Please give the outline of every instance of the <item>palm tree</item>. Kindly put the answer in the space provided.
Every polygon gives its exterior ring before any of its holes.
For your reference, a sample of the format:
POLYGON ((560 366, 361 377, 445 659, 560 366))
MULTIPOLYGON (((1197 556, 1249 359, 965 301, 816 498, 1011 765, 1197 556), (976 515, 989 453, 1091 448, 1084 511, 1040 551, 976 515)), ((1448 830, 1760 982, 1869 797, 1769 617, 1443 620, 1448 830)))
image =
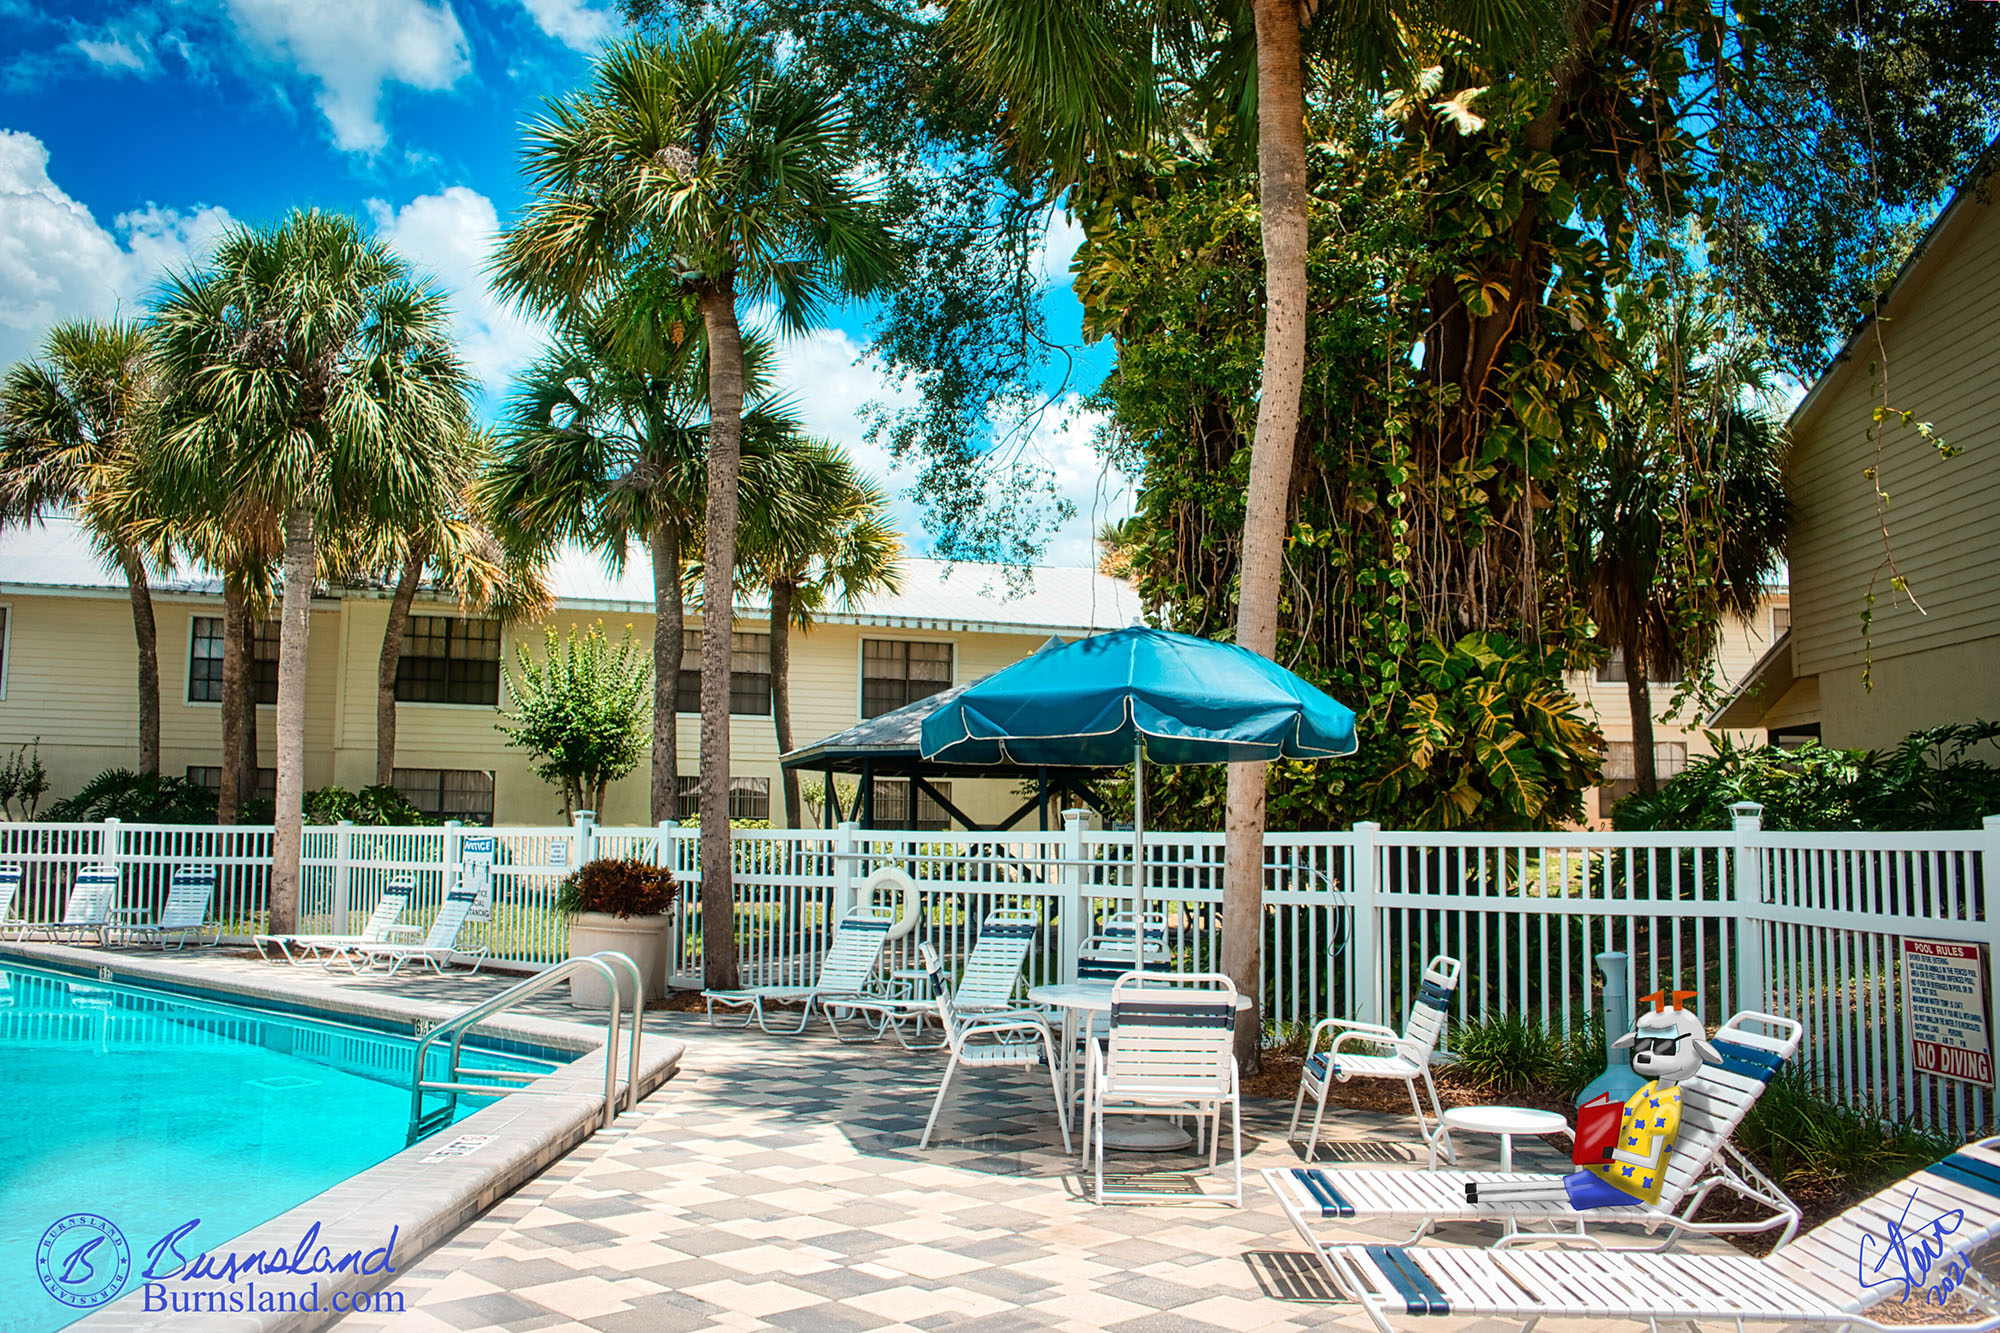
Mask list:
POLYGON ((1638 356, 1619 376, 1618 395, 1607 411, 1607 444, 1576 476, 1576 539, 1566 545, 1580 557, 1576 574, 1600 639, 1621 652, 1630 711, 1637 790, 1648 795, 1658 788, 1650 681, 1675 679, 1714 654, 1724 621, 1755 613, 1782 559, 1790 512, 1783 482, 1787 441, 1781 418, 1744 404, 1766 388, 1760 367, 1729 339, 1712 310, 1649 312, 1646 304, 1627 295, 1619 300, 1619 317, 1638 356))
POLYGON ((182 390, 187 410, 161 438, 175 487, 224 485, 203 496, 213 508, 248 502, 282 518, 283 544, 277 713, 277 791, 270 908, 272 930, 294 929, 299 900, 309 599, 319 570, 320 535, 411 516, 438 486, 464 433, 470 379, 449 338, 448 313, 442 295, 415 279, 406 263, 347 216, 300 210, 268 229, 238 228, 222 238, 205 270, 170 278, 155 313, 162 365, 182 390))
MULTIPOLYGON (((843 450, 826 442, 797 437, 781 451, 778 463, 792 506, 783 510, 768 509, 745 523, 739 570, 749 583, 762 585, 768 594, 773 721, 780 755, 793 749, 789 694, 789 640, 791 628, 811 629, 815 615, 830 605, 848 611, 872 592, 898 592, 902 579, 902 542, 888 515, 886 496, 874 481, 860 474, 843 450)), ((802 824, 797 772, 785 768, 782 777, 787 828, 802 824)))
MULTIPOLYGON (((552 103, 529 130, 525 159, 535 195, 521 221, 504 236, 495 267, 498 287, 536 312, 559 313, 639 271, 651 287, 676 287, 695 299, 704 326, 709 364, 708 456, 704 564, 709 571, 735 569, 745 381, 739 301, 768 304, 782 330, 802 333, 831 299, 863 296, 887 278, 895 246, 858 174, 859 157, 849 123, 835 100, 780 70, 744 34, 708 27, 663 43, 634 40, 601 56, 591 86, 552 103)), ((737 981, 728 799, 732 616, 704 615, 701 663, 701 852, 705 968, 710 987, 729 988, 737 981)))
POLYGON ((153 505, 146 477, 158 419, 161 386, 147 329, 134 322, 81 320, 56 325, 44 337, 41 361, 13 364, 0 379, 0 524, 38 521, 53 508, 73 510, 99 551, 120 566, 128 586, 138 652, 139 770, 151 774, 160 769, 160 693, 157 634, 147 568, 171 565, 171 548, 156 528, 149 537, 139 531, 153 505))

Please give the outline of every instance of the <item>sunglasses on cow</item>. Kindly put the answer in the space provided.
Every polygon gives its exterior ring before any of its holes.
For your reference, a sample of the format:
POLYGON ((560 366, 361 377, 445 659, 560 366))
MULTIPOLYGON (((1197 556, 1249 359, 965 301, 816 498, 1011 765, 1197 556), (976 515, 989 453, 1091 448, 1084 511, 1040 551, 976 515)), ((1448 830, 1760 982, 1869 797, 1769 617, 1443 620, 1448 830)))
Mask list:
POLYGON ((1633 1049, 1635 1056, 1649 1053, 1660 1056, 1670 1056, 1675 1053, 1682 1039, 1681 1033, 1669 1036, 1648 1037, 1642 1036, 1635 1039, 1633 1049))

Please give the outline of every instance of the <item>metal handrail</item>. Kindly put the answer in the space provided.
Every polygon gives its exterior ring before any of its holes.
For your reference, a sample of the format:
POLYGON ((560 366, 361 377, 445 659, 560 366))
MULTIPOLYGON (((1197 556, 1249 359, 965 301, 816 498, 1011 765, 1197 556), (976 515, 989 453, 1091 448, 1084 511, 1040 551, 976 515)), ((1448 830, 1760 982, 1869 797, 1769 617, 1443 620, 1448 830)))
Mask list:
POLYGON ((407 1141, 414 1144, 424 1131, 423 1099, 426 1092, 449 1093, 446 1110, 454 1109, 459 1093, 490 1095, 497 1091, 491 1084, 470 1084, 459 1081, 462 1074, 490 1078, 526 1085, 543 1075, 534 1072, 463 1067, 461 1063, 464 1035, 478 1024, 537 995, 590 966, 606 979, 608 992, 605 1056, 604 1128, 610 1128, 620 1107, 617 1091, 617 1052, 623 1028, 623 1010, 616 964, 621 965, 633 982, 632 1028, 623 1110, 635 1106, 643 1033, 644 982, 635 961, 621 952, 603 951, 593 955, 568 959, 472 1006, 433 1027, 421 1036, 414 1054, 411 1116, 407 1141), (449 1034, 451 1038, 447 1079, 435 1081, 424 1078, 425 1056, 432 1045, 449 1034))

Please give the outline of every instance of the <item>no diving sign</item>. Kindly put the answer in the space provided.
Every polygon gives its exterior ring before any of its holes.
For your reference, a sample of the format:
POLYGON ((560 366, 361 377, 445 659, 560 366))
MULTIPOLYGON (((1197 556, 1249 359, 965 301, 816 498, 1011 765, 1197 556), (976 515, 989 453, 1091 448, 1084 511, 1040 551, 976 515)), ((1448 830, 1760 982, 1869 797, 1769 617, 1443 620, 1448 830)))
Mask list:
POLYGON ((1910 1037, 1912 1067, 1922 1073, 1985 1085, 1994 1083, 1992 1057, 1986 1014, 1985 965, 1980 944, 1905 938, 1903 942, 1904 997, 1910 1037))

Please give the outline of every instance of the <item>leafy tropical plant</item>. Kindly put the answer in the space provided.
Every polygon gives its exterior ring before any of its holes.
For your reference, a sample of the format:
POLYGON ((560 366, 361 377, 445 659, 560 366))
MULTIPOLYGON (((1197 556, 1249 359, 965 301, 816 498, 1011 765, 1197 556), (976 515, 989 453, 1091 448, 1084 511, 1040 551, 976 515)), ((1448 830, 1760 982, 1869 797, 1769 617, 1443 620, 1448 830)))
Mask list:
POLYGON ((73 796, 49 805, 38 817, 46 822, 93 822, 113 818, 132 823, 210 824, 214 821, 215 797, 206 787, 187 778, 112 768, 93 777, 73 796))
POLYGON ((1607 1067, 1602 1025, 1595 1020, 1577 1025, 1566 1032, 1529 1017, 1512 1015, 1454 1026, 1449 1043, 1457 1060, 1454 1072, 1488 1089, 1504 1093, 1537 1092, 1548 1098, 1570 1101, 1607 1067))
POLYGON ((417 809, 402 793, 392 786, 378 784, 351 791, 335 784, 309 792, 305 797, 304 816, 308 823, 322 825, 346 821, 365 826, 432 826, 439 822, 436 818, 417 809))
POLYGON ((555 902, 557 912, 568 917, 584 912, 605 913, 624 918, 669 915, 678 907, 679 895, 675 879, 669 869, 632 858, 598 858, 579 867, 563 880, 555 902))
MULTIPOLYGON (((737 552, 745 371, 740 302, 765 303, 783 330, 804 332, 832 300, 868 294, 894 266, 896 247, 860 169, 850 122, 834 98, 776 65, 760 45, 741 32, 705 26, 661 41, 636 40, 611 48, 598 60, 591 85, 556 101, 529 129, 524 158, 533 195, 523 217, 503 238, 495 263, 497 287, 533 311, 558 317, 627 282, 690 295, 700 312, 707 349, 708 443, 704 567, 733 579, 737 552)), ((709 985, 728 989, 738 984, 726 805, 730 778, 730 673, 734 617, 710 612, 702 621, 700 805, 707 816, 702 836, 704 957, 709 985)))
POLYGON ((552 626, 546 631, 545 656, 537 662, 525 644, 517 646, 517 661, 508 672, 508 691, 513 707, 497 725, 511 743, 529 752, 536 775, 560 790, 566 822, 582 809, 601 810, 606 787, 635 768, 649 740, 651 668, 637 651, 628 628, 617 647, 610 646, 599 623, 579 633, 575 625, 560 639, 552 626))
POLYGON ((339 533, 416 516, 427 498, 448 488, 449 457, 464 441, 470 379, 451 342, 449 313, 442 294, 418 280, 405 262, 348 217, 307 209, 263 229, 238 228, 221 239, 207 267, 170 278, 154 316, 163 370, 176 385, 177 413, 161 440, 171 486, 190 491, 211 511, 249 504, 280 518, 284 542, 277 708, 277 783, 270 905, 272 930, 295 929, 299 902, 309 609, 323 541, 339 533))
POLYGON ((140 772, 158 773, 160 765, 160 694, 157 633, 147 569, 170 566, 172 551, 158 528, 142 532, 143 521, 158 507, 147 475, 159 419, 161 383, 148 330, 134 322, 82 320, 58 324, 43 337, 40 359, 13 364, 0 379, 0 524, 35 522, 59 507, 74 512, 96 548, 118 566, 127 584, 138 651, 138 758, 140 772))
POLYGON ((1715 830, 1731 827, 1730 804, 1748 801, 1761 805, 1764 827, 1790 831, 1970 829, 2000 808, 2000 722, 1984 721, 1919 730, 1888 751, 1834 749, 1814 742, 1795 749, 1737 745, 1723 732, 1708 735, 1716 753, 1692 759, 1686 768, 1652 794, 1635 793, 1617 804, 1611 812, 1615 828, 1640 831, 1715 830))

